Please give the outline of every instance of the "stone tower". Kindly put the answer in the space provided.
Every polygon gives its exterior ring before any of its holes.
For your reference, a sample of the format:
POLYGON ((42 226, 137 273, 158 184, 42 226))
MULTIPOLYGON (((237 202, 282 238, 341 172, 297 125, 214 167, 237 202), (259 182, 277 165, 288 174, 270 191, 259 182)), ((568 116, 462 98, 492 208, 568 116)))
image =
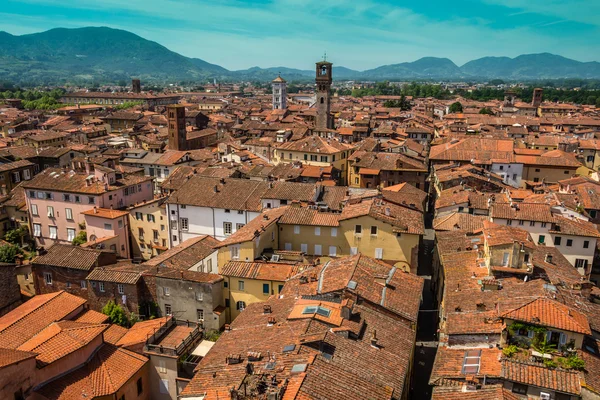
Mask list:
POLYGON ((168 131, 168 145, 170 150, 184 151, 187 150, 187 134, 186 129, 185 106, 181 105, 167 105, 168 131))
POLYGON ((285 109, 287 106, 287 85, 285 80, 279 76, 272 81, 272 103, 273 109, 285 109))
POLYGON ((535 88, 533 92, 532 106, 537 107, 539 107, 540 106, 542 102, 543 90, 542 88, 535 88))
POLYGON ((333 121, 330 114, 330 95, 332 80, 332 66, 333 64, 325 60, 316 63, 316 108, 317 112, 316 119, 316 124, 315 129, 320 130, 333 129, 333 121))
POLYGON ((132 92, 137 94, 141 93, 141 83, 140 79, 132 79, 132 92))

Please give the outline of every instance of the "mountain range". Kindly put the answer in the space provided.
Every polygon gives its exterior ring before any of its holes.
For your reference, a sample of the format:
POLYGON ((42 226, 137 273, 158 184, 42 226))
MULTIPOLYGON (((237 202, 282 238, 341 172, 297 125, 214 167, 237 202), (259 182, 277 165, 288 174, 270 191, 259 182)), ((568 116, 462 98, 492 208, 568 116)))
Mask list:
MULTIPOLYGON (((132 77, 137 77, 146 82, 192 81, 200 83, 215 78, 221 80, 247 80, 270 81, 279 73, 289 81, 311 81, 314 76, 314 70, 305 70, 283 67, 260 68, 256 67, 243 70, 232 71, 197 58, 189 58, 174 52, 161 45, 127 31, 103 27, 87 27, 74 29, 58 28, 39 33, 17 36, 0 31, 0 81, 27 84, 53 84, 127 81, 132 77)), ((448 58, 425 57, 415 61, 386 65, 363 71, 359 71, 341 66, 334 66, 333 76, 337 80, 408 80, 415 79, 458 80, 492 79, 523 80, 554 79, 567 78, 600 79, 600 62, 580 62, 549 53, 540 53, 514 57, 486 57, 471 61, 459 67, 448 58)))

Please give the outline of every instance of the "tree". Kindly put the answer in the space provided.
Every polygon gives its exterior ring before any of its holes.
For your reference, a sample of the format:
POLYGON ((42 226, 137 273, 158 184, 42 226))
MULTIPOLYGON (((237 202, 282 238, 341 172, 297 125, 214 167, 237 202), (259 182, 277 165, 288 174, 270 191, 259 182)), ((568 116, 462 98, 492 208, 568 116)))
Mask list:
POLYGON ((6 233, 4 239, 10 243, 14 245, 18 245, 23 246, 23 240, 28 233, 27 227, 21 226, 20 227, 9 231, 6 233))
POLYGON ((87 242, 87 235, 86 231, 80 231, 73 240, 72 243, 73 245, 78 246, 87 242))
POLYGON ((102 313, 108 316, 111 323, 119 325, 125 327, 130 327, 130 322, 128 318, 124 309, 120 305, 116 304, 113 300, 109 300, 106 305, 102 309, 102 313))
POLYGON ((460 102, 456 102, 450 105, 449 112, 452 113, 459 113, 463 111, 463 107, 461 103, 460 102))
POLYGON ((494 115, 493 111, 489 108, 485 107, 479 111, 479 114, 492 115, 494 115))
POLYGON ((16 259, 17 256, 22 254, 22 252, 21 248, 15 245, 10 244, 8 245, 0 246, 0 262, 5 263, 14 263, 16 259))

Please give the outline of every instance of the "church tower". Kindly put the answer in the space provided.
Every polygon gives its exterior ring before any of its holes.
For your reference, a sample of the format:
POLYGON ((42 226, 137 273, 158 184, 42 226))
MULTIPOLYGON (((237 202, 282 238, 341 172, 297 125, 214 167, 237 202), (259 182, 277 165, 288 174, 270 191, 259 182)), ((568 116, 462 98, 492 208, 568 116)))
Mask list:
POLYGON ((333 129, 333 121, 330 114, 330 95, 332 80, 332 63, 331 63, 324 60, 316 63, 316 108, 317 112, 316 119, 316 130, 320 130, 333 129))
POLYGON ((287 85, 285 80, 279 76, 272 81, 272 101, 273 109, 287 109, 287 85))
POLYGON ((186 129, 185 106, 183 105, 169 105, 167 108, 168 130, 168 145, 170 150, 184 151, 187 150, 187 133, 186 129))

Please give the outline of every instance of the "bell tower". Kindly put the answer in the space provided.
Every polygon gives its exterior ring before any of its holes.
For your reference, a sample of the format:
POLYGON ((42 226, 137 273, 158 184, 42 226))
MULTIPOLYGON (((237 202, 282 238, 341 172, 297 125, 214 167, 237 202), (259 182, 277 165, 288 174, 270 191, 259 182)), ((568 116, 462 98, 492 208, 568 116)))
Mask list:
POLYGON ((185 113, 185 105, 169 105, 167 108, 168 130, 168 145, 170 150, 184 151, 187 150, 187 137, 185 113))
POLYGON ((333 121, 330 114, 330 96, 332 80, 332 63, 326 61, 326 56, 324 60, 316 63, 316 108, 317 112, 316 119, 316 124, 315 129, 320 130, 333 129, 333 121))

